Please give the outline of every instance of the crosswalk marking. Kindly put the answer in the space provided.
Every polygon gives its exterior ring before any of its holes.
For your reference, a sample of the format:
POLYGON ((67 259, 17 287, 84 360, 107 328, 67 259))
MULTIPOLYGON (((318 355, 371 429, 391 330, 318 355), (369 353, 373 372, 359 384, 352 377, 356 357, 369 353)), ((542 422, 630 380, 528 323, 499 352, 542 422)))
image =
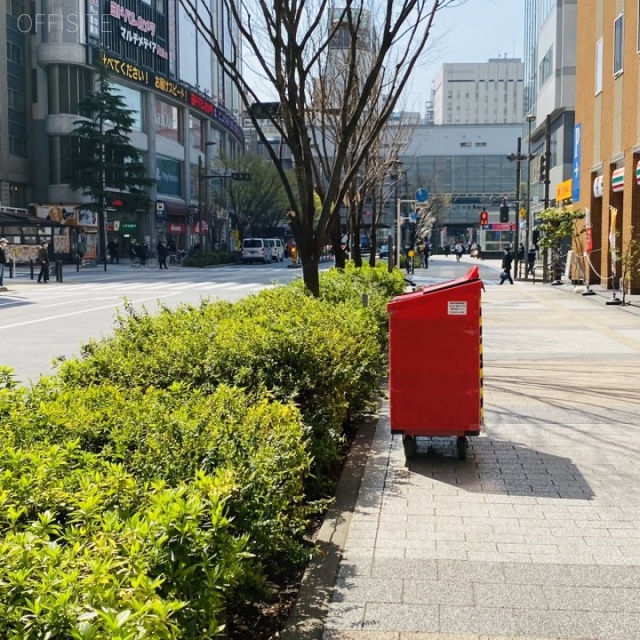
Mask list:
MULTIPOLYGON (((57 293, 62 289, 66 295, 76 293, 84 295, 110 292, 117 288, 125 295, 130 292, 148 292, 169 290, 174 291, 185 291, 190 289, 203 290, 240 290, 270 288, 275 285, 255 282, 242 283, 238 282, 182 282, 167 282, 163 283, 155 282, 118 283, 115 287, 110 284, 97 283, 76 285, 77 284, 58 285, 57 293)), ((48 290, 41 292, 49 294, 54 292, 48 290)))

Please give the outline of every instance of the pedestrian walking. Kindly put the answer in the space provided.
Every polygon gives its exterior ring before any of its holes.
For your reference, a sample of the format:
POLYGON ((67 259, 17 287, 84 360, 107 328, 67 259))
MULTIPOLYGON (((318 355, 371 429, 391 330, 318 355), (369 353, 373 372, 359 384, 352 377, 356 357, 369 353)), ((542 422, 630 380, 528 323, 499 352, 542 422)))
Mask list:
POLYGON ((425 240, 423 252, 423 265, 425 269, 428 269, 429 265, 430 250, 429 243, 425 240))
POLYGON ((86 252, 86 245, 84 241, 82 240, 78 240, 77 245, 76 252, 77 250, 77 256, 78 264, 82 266, 83 262, 84 256, 86 252))
POLYGON ((464 252, 464 248, 462 244, 459 242, 457 242, 454 247, 454 252, 456 256, 456 260, 459 262, 464 252))
POLYGON ((158 241, 157 245, 157 249, 159 269, 168 269, 167 262, 168 249, 166 243, 162 241, 158 241))
POLYGON ((482 248, 479 242, 476 245, 476 258, 479 260, 483 260, 482 253, 482 248))
POLYGON ((447 259, 450 253, 450 246, 448 243, 444 245, 444 254, 447 259))
POLYGON ((504 252, 502 263, 502 271, 499 284, 501 285, 504 284, 505 280, 509 280, 510 284, 513 285, 514 283, 511 275, 511 271, 513 259, 510 249, 510 247, 505 247, 504 252))
POLYGON ((6 253, 5 249, 8 243, 6 238, 2 237, 0 240, 0 288, 4 288, 3 282, 4 272, 7 261, 6 253))
POLYGON ((529 274, 534 275, 534 268, 537 255, 537 250, 534 244, 531 245, 527 253, 527 266, 526 273, 529 274))
POLYGON ((110 264, 115 264, 117 257, 117 250, 116 246, 117 244, 115 240, 111 239, 107 245, 107 251, 109 258, 110 264))
POLYGON ((38 257, 37 255, 38 262, 41 266, 40 272, 38 276, 37 283, 48 283, 49 279, 50 257, 49 259, 48 243, 47 241, 43 241, 38 251, 38 257))

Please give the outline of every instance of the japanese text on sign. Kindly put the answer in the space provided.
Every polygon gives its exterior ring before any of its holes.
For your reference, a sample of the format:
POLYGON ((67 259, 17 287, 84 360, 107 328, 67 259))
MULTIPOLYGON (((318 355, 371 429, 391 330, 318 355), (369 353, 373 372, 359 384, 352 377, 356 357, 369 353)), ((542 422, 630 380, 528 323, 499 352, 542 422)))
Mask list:
POLYGON ((467 315, 467 301, 448 301, 448 315, 467 315))
POLYGON ((133 27, 144 33, 150 33, 153 37, 156 32, 156 26, 154 22, 147 20, 140 16, 136 17, 135 13, 112 0, 110 3, 110 15, 115 18, 123 21, 133 27))

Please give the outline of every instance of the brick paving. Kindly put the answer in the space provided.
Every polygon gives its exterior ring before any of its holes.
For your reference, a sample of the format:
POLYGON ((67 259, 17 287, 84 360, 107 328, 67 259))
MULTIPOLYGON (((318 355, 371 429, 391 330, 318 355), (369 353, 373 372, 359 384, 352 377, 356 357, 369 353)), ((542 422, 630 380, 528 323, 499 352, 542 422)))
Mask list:
MULTIPOLYGON (((640 413, 640 316, 633 310, 605 306, 602 298, 583 297, 546 285, 517 282, 515 286, 494 287, 498 272, 486 265, 481 270, 488 283, 483 298, 483 335, 485 366, 485 427, 481 436, 471 439, 467 461, 457 460, 453 439, 418 440, 418 455, 406 466, 401 440, 390 436, 387 404, 383 406, 350 521, 322 637, 326 640, 636 640, 640 637, 640 464, 637 417, 640 413)), ((459 275, 467 265, 436 260, 427 275, 438 279, 459 275)))

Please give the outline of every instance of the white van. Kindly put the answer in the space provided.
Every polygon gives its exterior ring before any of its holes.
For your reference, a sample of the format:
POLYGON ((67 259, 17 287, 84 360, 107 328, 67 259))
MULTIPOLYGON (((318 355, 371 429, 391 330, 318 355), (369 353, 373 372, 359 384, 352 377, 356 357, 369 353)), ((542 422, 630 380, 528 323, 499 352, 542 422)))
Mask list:
POLYGON ((284 247, 281 238, 268 238, 267 241, 272 251, 272 258, 280 262, 284 260, 284 247))
POLYGON ((267 240, 260 238, 245 238, 242 243, 242 259, 243 263, 247 263, 255 261, 263 262, 265 264, 272 261, 272 250, 267 240))

